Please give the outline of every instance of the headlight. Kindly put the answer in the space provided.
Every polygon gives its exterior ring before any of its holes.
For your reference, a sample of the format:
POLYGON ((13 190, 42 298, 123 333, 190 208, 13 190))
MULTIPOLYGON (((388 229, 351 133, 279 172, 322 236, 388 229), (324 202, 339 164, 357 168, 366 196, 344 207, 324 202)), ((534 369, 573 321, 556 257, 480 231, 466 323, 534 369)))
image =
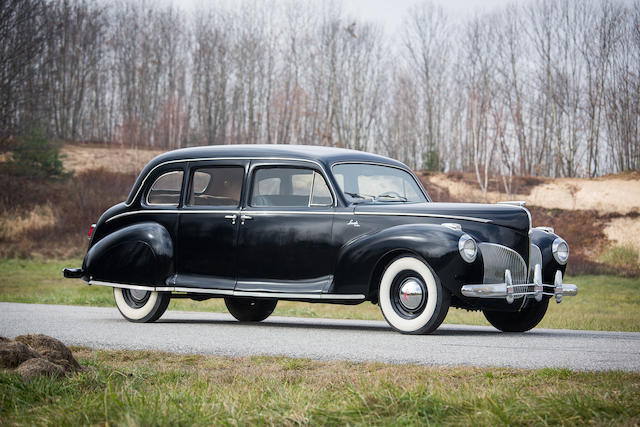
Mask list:
POLYGON ((472 237, 467 234, 463 234, 459 240, 459 251, 461 256, 466 262, 471 263, 476 259, 478 249, 475 241, 472 237))
POLYGON ((553 241, 552 248, 553 257, 559 264, 563 265, 567 263, 569 256, 569 247, 567 243, 563 239, 558 237, 553 241))

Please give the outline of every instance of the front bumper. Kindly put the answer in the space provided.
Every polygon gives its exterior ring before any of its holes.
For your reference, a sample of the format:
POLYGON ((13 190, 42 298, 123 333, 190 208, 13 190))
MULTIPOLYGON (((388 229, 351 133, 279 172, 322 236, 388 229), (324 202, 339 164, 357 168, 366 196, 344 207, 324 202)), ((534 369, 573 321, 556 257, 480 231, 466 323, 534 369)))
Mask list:
POLYGON ((461 292, 465 297, 486 298, 504 298, 510 305, 517 298, 532 298, 540 302, 544 296, 555 296, 556 302, 561 303, 563 296, 573 296, 577 295, 577 286, 573 284, 564 284, 562 281, 562 272, 558 270, 556 272, 553 284, 542 284, 542 272, 540 264, 536 264, 534 270, 534 278, 533 283, 513 284, 510 269, 505 270, 505 276, 504 283, 488 284, 474 284, 462 286, 461 292))

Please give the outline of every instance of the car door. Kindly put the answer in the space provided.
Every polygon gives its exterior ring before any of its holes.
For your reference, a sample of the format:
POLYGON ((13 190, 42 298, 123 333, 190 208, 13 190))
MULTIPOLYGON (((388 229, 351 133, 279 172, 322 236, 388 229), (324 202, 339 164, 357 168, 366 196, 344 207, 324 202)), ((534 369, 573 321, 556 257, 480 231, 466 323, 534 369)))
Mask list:
POLYGON ((179 220, 176 286, 192 287, 233 291, 236 280, 237 249, 236 244, 239 221, 240 205, 248 161, 241 160, 231 161, 206 161, 190 163, 187 189, 179 220))
POLYGON ((334 198, 320 169, 303 162, 278 163, 262 161, 251 164, 250 189, 245 198, 245 206, 241 212, 238 245, 241 261, 238 265, 237 291, 304 293, 325 293, 332 283, 335 260, 335 250, 332 240, 334 198))

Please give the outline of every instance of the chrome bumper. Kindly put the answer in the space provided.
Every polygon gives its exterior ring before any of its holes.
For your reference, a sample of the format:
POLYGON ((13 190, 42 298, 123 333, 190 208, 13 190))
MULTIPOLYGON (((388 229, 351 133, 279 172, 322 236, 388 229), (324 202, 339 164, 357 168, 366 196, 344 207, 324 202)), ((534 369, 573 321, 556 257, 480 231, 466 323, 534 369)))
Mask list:
POLYGON ((558 304, 562 301, 563 296, 573 296, 577 295, 577 286, 572 284, 563 284, 561 271, 556 271, 554 280, 554 284, 542 284, 542 272, 540 264, 536 264, 534 270, 534 278, 533 283, 513 284, 510 270, 505 270, 505 276, 504 283, 490 284, 482 284, 464 285, 461 289, 462 294, 467 297, 486 298, 505 298, 508 303, 512 303, 518 297, 533 298, 537 301, 541 301, 544 295, 553 296, 558 304))

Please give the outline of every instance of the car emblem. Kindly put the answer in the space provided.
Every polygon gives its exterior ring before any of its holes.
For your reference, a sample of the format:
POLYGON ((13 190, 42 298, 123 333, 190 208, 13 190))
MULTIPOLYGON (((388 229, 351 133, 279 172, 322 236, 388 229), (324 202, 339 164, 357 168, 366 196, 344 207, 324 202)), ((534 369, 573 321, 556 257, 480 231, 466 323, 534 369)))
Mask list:
POLYGON ((347 225, 351 225, 355 227, 360 227, 359 222, 355 220, 351 219, 347 224, 347 225))

